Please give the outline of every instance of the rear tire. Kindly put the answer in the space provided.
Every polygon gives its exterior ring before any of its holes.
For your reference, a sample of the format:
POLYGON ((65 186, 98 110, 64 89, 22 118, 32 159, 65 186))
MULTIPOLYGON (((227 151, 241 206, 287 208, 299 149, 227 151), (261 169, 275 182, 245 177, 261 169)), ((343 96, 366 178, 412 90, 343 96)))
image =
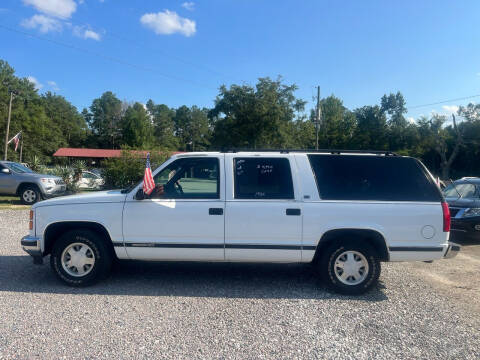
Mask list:
POLYGON ((41 196, 40 192, 36 186, 32 185, 25 185, 21 190, 19 196, 20 194, 20 199, 22 203, 23 204, 28 205, 32 205, 37 202, 41 200, 41 196))
POLYGON ((63 282, 70 286, 78 287, 89 286, 106 277, 110 272, 112 261, 112 257, 105 241, 97 234, 89 230, 72 230, 62 235, 55 243, 53 247, 50 259, 51 266, 57 277, 63 282))
POLYGON ((377 284, 381 270, 381 266, 376 252, 369 244, 362 241, 357 242, 353 241, 344 240, 342 241, 336 241, 326 249, 317 265, 322 278, 329 288, 338 293, 348 295, 357 295, 365 293, 377 284))

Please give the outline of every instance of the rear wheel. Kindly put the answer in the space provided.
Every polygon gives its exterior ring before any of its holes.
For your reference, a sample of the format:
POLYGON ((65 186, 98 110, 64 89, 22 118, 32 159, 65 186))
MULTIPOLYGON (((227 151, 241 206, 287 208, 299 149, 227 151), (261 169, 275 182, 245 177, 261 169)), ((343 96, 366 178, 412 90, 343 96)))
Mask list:
POLYGON ((50 260, 51 266, 58 278, 70 286, 87 286, 92 284, 105 277, 110 271, 112 261, 112 257, 110 252, 106 245, 105 241, 94 232, 87 230, 74 230, 63 234, 53 247, 50 260))
POLYGON ((32 185, 26 185, 21 189, 20 194, 20 199, 23 204, 27 205, 31 205, 41 200, 41 195, 37 187, 32 185))
POLYGON ((323 279, 330 288, 336 292, 349 295, 355 295, 364 293, 374 286, 378 281, 381 269, 380 263, 377 255, 373 248, 367 243, 350 241, 336 241, 323 253, 317 266, 318 266, 323 279))

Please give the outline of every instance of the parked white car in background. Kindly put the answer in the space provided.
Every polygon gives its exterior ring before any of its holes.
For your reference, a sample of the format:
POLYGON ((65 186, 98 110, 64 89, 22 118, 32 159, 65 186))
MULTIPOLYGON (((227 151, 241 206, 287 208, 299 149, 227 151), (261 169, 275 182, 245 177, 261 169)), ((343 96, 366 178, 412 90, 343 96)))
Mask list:
POLYGON ((108 191, 48 200, 34 205, 31 213, 30 234, 22 239, 21 245, 39 264, 43 256, 50 254, 50 263, 57 276, 71 286, 81 286, 90 284, 108 274, 112 259, 256 262, 312 263, 328 286, 341 293, 356 294, 365 292, 378 281, 381 261, 428 261, 454 256, 460 247, 449 243, 450 219, 448 207, 428 170, 417 159, 378 152, 281 152, 186 153, 174 155, 153 173, 157 188, 147 197, 142 190, 142 183, 121 191, 108 191))
POLYGON ((77 184, 80 189, 90 189, 97 190, 101 189, 104 185, 104 179, 99 175, 93 172, 89 171, 84 171, 83 170, 82 175, 77 184))

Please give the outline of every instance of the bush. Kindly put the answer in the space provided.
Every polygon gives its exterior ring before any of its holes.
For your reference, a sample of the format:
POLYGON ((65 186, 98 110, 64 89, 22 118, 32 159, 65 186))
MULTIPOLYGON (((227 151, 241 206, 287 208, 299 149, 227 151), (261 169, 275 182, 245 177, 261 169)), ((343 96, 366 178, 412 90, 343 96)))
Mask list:
MULTIPOLYGON (((136 183, 142 179, 144 174, 146 161, 143 156, 133 151, 123 150, 120 158, 112 158, 105 160, 103 164, 104 168, 103 175, 105 182, 105 187, 111 189, 125 188, 136 183)), ((151 152, 150 159, 152 171, 164 162, 171 154, 167 152, 151 152)))

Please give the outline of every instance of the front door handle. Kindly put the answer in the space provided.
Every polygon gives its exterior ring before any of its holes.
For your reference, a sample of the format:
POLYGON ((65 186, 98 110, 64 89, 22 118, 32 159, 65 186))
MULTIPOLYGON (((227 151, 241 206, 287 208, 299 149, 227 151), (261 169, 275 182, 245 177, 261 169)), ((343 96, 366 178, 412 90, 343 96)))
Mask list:
POLYGON ((209 215, 223 215, 223 208, 209 208, 209 215))
POLYGON ((286 209, 286 215, 291 216, 299 216, 301 215, 301 211, 300 209, 292 208, 290 209, 286 209))

